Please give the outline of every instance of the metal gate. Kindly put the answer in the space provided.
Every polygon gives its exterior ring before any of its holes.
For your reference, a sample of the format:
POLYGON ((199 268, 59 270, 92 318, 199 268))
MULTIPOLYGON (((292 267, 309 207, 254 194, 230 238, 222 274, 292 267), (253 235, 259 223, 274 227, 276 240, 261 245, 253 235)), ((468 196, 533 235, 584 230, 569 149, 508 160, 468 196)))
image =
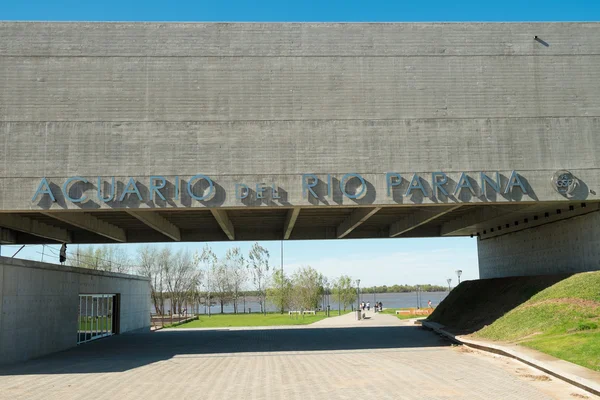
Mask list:
POLYGON ((104 337, 110 336, 115 333, 115 323, 116 319, 115 312, 115 294, 79 294, 79 311, 77 345, 104 337))

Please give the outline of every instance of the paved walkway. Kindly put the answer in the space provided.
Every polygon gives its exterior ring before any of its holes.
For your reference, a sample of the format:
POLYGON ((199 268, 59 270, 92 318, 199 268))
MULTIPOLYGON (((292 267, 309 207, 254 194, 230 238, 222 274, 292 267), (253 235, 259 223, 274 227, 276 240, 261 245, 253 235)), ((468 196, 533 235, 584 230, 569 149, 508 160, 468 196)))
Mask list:
MULTIPOLYGON (((415 320, 400 320, 395 315, 376 313, 372 311, 364 311, 363 313, 366 317, 365 319, 357 320, 356 317, 356 312, 351 312, 351 313, 335 317, 327 318, 310 325, 312 327, 346 327, 393 326, 400 326, 413 325, 415 320)), ((330 315, 336 315, 333 311, 330 315)))
POLYGON ((372 399, 554 399, 585 398, 585 392, 546 376, 518 362, 453 346, 433 332, 382 316, 368 321, 354 321, 346 315, 335 320, 337 327, 306 326, 302 329, 224 330, 199 331, 169 330, 149 334, 123 335, 90 343, 68 351, 18 365, 0 368, 0 399, 20 400, 118 399, 284 399, 289 400, 373 398, 372 399), (392 326, 366 325, 380 323, 392 326))
POLYGON ((572 382, 592 393, 600 394, 600 373, 584 367, 556 358, 548 354, 513 343, 500 342, 496 342, 479 338, 475 339, 469 335, 465 336, 458 336, 446 331, 444 325, 429 321, 424 321, 423 325, 459 343, 465 344, 470 347, 484 350, 514 358, 530 365, 534 365, 539 369, 543 370, 554 376, 559 377, 565 381, 572 382))

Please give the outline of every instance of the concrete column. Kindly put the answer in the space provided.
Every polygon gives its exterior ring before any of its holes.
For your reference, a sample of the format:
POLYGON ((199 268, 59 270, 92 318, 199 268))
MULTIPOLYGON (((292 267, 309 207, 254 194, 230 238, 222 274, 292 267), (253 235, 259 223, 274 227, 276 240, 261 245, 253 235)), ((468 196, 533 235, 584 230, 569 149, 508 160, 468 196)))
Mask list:
POLYGON ((548 274, 573 273, 600 270, 600 211, 590 213, 515 232, 478 241, 480 279, 512 276, 528 276, 548 274))

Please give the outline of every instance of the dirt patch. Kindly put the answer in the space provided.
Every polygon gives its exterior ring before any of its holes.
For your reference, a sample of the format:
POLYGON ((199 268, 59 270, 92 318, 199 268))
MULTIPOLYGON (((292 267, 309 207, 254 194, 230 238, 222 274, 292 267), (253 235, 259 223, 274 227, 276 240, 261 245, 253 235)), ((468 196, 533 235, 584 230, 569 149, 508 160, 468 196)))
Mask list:
POLYGON ((588 399, 591 397, 584 395, 575 393, 572 393, 569 395, 575 398, 584 399, 588 399))
POLYGON ((457 351, 461 353, 474 353, 474 351, 466 346, 462 345, 464 346, 459 346, 457 347, 457 351))
POLYGON ((545 382, 553 380, 549 377, 545 375, 539 375, 527 374, 523 374, 522 377, 530 379, 534 381, 543 381, 545 382))

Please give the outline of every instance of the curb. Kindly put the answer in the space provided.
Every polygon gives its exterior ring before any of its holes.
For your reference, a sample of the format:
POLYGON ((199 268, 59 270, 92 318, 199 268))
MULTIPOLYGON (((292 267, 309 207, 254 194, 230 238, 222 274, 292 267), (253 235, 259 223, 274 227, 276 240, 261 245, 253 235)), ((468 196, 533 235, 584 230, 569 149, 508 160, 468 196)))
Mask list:
MULTIPOLYGON (((600 396, 600 380, 597 382, 572 373, 566 372, 556 366, 506 347, 490 343, 476 341, 452 334, 444 330, 445 326, 431 321, 423 321, 422 326, 435 332, 447 338, 453 342, 477 349, 512 358, 524 363, 554 377, 562 380, 577 387, 597 396, 600 396)), ((584 371, 589 371, 585 368, 544 354, 544 357, 552 360, 555 362, 563 363, 567 366, 575 368, 580 368, 584 371)))

